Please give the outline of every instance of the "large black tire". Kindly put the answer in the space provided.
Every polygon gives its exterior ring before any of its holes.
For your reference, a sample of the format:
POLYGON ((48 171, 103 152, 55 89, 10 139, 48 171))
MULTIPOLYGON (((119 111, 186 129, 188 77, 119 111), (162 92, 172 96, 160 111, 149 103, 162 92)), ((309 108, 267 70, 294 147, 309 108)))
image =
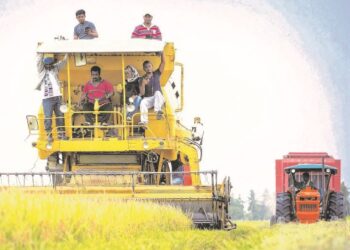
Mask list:
POLYGON ((278 193, 276 199, 276 218, 277 222, 283 222, 287 223, 291 221, 293 218, 292 211, 292 202, 290 193, 278 193))
POLYGON ((327 219, 330 220, 343 219, 345 216, 344 196, 343 193, 339 192, 331 192, 329 196, 327 212, 327 219))

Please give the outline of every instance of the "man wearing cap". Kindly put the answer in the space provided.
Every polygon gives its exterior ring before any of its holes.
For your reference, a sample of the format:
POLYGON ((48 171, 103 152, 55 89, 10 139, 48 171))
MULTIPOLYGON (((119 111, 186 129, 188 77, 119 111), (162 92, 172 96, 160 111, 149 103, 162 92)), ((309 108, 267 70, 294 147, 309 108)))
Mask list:
POLYGON ((38 54, 37 65, 38 72, 39 78, 39 82, 36 88, 37 90, 41 90, 42 94, 42 101, 44 114, 45 118, 44 122, 45 130, 47 134, 48 143, 52 143, 53 139, 52 134, 52 116, 55 112, 57 130, 59 139, 67 140, 67 138, 65 135, 63 113, 59 110, 62 103, 62 97, 59 80, 58 78, 59 70, 65 66, 67 59, 68 55, 66 54, 63 60, 56 62, 53 54, 44 56, 44 54, 38 54))
POLYGON ((160 30, 158 26, 154 25, 152 25, 152 18, 153 18, 151 14, 148 13, 144 15, 144 23, 140 25, 136 26, 132 34, 132 38, 154 39, 160 40, 162 40, 162 35, 160 30))
POLYGON ((74 39, 91 39, 96 38, 99 36, 98 35, 95 25, 91 22, 85 20, 86 17, 85 12, 83 9, 81 9, 76 12, 76 17, 79 23, 79 24, 75 26, 74 31, 74 39))

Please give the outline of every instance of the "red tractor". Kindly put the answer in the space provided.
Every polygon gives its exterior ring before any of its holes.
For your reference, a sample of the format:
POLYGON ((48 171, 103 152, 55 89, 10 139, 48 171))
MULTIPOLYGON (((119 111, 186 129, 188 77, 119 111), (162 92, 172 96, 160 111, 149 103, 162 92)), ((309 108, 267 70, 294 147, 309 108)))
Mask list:
POLYGON ((271 219, 271 224, 282 222, 286 222, 296 221, 302 223, 313 223, 322 220, 332 220, 344 218, 344 197, 340 190, 340 160, 337 160, 325 153, 290 153, 282 159, 276 161, 276 213, 271 219))

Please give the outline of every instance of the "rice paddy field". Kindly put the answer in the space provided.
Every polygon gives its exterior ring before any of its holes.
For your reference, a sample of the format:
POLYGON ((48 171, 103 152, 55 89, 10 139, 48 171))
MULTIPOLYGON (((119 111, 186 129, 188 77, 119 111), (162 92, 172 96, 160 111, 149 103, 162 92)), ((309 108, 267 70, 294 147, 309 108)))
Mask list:
POLYGON ((117 202, 106 198, 92 199, 81 196, 61 196, 53 194, 32 195, 15 192, 0 193, 0 249, 157 249, 277 249, 299 249, 316 249, 350 249, 350 219, 333 222, 321 222, 310 225, 287 224, 270 227, 267 221, 237 222, 238 229, 229 232, 212 230, 200 230, 192 228, 190 220, 177 209, 150 203, 124 202, 117 202))

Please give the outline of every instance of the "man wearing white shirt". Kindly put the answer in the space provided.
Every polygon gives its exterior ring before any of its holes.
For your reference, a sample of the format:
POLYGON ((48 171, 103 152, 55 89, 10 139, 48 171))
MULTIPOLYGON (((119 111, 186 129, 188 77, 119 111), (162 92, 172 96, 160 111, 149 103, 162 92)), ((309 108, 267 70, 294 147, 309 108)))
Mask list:
POLYGON ((62 96, 58 76, 59 70, 65 66, 67 59, 67 53, 62 61, 56 62, 55 61, 54 57, 46 57, 42 54, 38 54, 37 65, 39 78, 39 82, 36 88, 37 90, 41 90, 42 94, 43 102, 42 100, 45 119, 44 124, 47 135, 48 141, 50 144, 53 140, 52 133, 52 116, 55 112, 57 130, 58 134, 58 138, 66 140, 68 138, 65 136, 64 123, 64 115, 60 110, 60 106, 62 103, 62 96))

